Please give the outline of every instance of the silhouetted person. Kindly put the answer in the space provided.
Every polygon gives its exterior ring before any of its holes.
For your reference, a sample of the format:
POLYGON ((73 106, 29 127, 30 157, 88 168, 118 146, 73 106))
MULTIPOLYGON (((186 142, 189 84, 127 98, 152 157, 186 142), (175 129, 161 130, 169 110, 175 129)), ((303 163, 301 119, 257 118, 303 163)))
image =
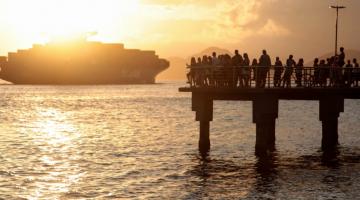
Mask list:
POLYGON ((202 66, 202 61, 200 57, 198 57, 197 62, 197 66, 202 66))
MULTIPOLYGON (((338 87, 342 85, 343 84, 343 80, 342 67, 343 67, 345 63, 344 60, 341 60, 340 56, 336 56, 334 61, 333 68, 333 85, 337 86, 338 87)), ((344 50, 342 47, 342 54, 344 50)), ((345 60, 345 54, 343 54, 344 58, 345 60)))
POLYGON ((276 57, 275 65, 274 80, 274 87, 280 87, 281 85, 281 78, 283 70, 283 65, 279 57, 276 57))
POLYGON ((256 82, 255 84, 257 84, 258 76, 258 70, 259 72, 258 67, 258 62, 256 58, 255 57, 252 61, 251 67, 253 71, 253 76, 252 80, 256 82))
POLYGON ((230 55, 229 54, 225 54, 223 57, 223 61, 225 73, 225 82, 227 86, 234 86, 235 80, 235 75, 233 71, 232 64, 232 59, 230 55))
POLYGON ((359 65, 356 58, 353 59, 353 64, 354 68, 353 71, 354 83, 355 87, 359 87, 360 75, 360 70, 359 65))
POLYGON ((336 85, 338 79, 337 72, 338 65, 339 59, 338 61, 338 56, 335 56, 330 58, 330 64, 329 62, 330 66, 329 75, 330 81, 329 85, 331 86, 335 86, 335 83, 336 85))
POLYGON ((286 62, 285 73, 284 71, 283 82, 283 87, 291 87, 291 77, 293 73, 293 68, 296 64, 294 60, 293 59, 293 55, 290 55, 286 62))
POLYGON ((208 86, 209 85, 210 69, 208 67, 211 65, 212 61, 208 60, 208 56, 206 55, 204 55, 202 61, 204 67, 206 67, 201 70, 202 72, 202 78, 205 86, 208 86))
POLYGON ((205 66, 209 65, 209 63, 208 58, 205 54, 202 59, 202 65, 205 66))
POLYGON ((191 64, 190 65, 191 67, 195 67, 197 65, 195 57, 192 57, 191 60, 191 64))
POLYGON ((212 65, 216 66, 220 65, 220 61, 217 56, 215 51, 214 53, 213 51, 212 56, 212 65))
POLYGON ((304 68, 304 60, 301 58, 300 58, 298 63, 297 63, 295 68, 296 80, 297 87, 301 87, 302 85, 303 70, 304 68))
POLYGON ((340 49, 340 53, 338 57, 338 63, 340 67, 343 67, 345 64, 345 54, 344 49, 342 46, 340 49))
POLYGON ((321 60, 319 66, 320 73, 319 75, 319 79, 320 85, 321 87, 325 87, 327 84, 328 67, 328 66, 325 61, 326 60, 321 60))
POLYGON ((351 64, 351 60, 348 60, 346 66, 345 65, 344 77, 344 81, 346 86, 349 87, 351 86, 353 81, 352 80, 352 71, 353 65, 351 64))
POLYGON ((243 80, 245 84, 245 87, 249 87, 250 85, 250 79, 251 73, 250 64, 250 60, 247 53, 244 53, 244 57, 242 73, 243 75, 243 80))
POLYGON ((208 59, 208 64, 211 65, 212 65, 212 57, 210 56, 209 55, 207 61, 208 59))
POLYGON ((187 66, 190 68, 190 69, 188 73, 187 74, 188 83, 189 83, 191 87, 194 85, 194 75, 195 69, 194 69, 197 65, 195 57, 192 57, 191 60, 191 64, 187 66))
POLYGON ((193 78, 193 82, 195 86, 200 86, 204 85, 202 83, 202 68, 201 70, 202 64, 202 60, 199 56, 194 64, 193 61, 190 62, 195 65, 194 66, 193 68, 192 66, 192 68, 193 74, 192 72, 193 78))
POLYGON ((268 55, 266 50, 263 50, 263 53, 259 60, 260 70, 259 76, 260 74, 259 80, 259 84, 257 86, 262 88, 265 87, 266 83, 267 74, 271 66, 271 59, 269 55, 268 55))
POLYGON ((208 68, 203 70, 207 71, 206 72, 206 76, 208 81, 208 85, 210 86, 214 86, 214 79, 213 74, 215 70, 213 67, 214 66, 213 64, 213 60, 212 56, 207 56, 207 64, 208 68))
POLYGON ((319 64, 319 60, 320 59, 316 58, 314 60, 313 68, 314 66, 314 71, 313 80, 311 80, 315 82, 314 83, 315 86, 319 84, 320 82, 319 83, 320 77, 319 78, 320 73, 319 64))
POLYGON ((242 78, 243 76, 241 67, 243 63, 243 59, 241 55, 240 55, 238 50, 235 50, 235 54, 232 59, 232 63, 233 67, 235 67, 234 71, 234 75, 233 80, 234 78, 234 83, 236 86, 239 80, 240 87, 243 87, 244 85, 242 78))

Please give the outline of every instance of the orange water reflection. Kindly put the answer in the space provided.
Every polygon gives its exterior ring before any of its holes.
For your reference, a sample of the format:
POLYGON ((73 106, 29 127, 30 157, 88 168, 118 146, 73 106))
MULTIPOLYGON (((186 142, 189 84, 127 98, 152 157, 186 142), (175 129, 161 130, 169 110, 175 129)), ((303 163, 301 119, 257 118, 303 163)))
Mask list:
POLYGON ((32 180, 30 185, 26 189, 26 193, 25 197, 29 199, 50 198, 61 198, 61 194, 66 194, 71 190, 71 186, 79 181, 84 174, 81 172, 80 167, 75 161, 79 158, 79 155, 76 142, 80 134, 78 128, 69 120, 70 114, 54 108, 41 108, 37 110, 36 109, 33 121, 30 125, 29 135, 32 137, 34 145, 39 149, 39 157, 34 167, 33 174, 29 175, 28 180, 32 180))

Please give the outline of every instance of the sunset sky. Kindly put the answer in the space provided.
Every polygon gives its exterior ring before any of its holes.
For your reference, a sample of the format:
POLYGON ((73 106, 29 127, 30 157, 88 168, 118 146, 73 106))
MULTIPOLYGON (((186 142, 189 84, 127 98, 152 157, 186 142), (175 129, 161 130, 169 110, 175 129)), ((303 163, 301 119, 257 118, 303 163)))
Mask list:
POLYGON ((216 1, 212 0, 0 0, 0 55, 6 55, 8 51, 13 51, 20 48, 29 48, 34 43, 44 43, 51 38, 62 37, 83 32, 97 31, 98 35, 91 39, 107 42, 123 42, 127 48, 155 49, 161 57, 177 56, 185 57, 198 52, 210 46, 216 46, 232 50, 236 48, 242 52, 246 51, 255 56, 265 47, 273 55, 285 56, 291 53, 308 58, 334 50, 335 11, 329 9, 329 5, 341 4, 349 7, 340 13, 340 36, 339 43, 349 49, 360 49, 359 27, 360 11, 360 0, 220 0, 216 1))

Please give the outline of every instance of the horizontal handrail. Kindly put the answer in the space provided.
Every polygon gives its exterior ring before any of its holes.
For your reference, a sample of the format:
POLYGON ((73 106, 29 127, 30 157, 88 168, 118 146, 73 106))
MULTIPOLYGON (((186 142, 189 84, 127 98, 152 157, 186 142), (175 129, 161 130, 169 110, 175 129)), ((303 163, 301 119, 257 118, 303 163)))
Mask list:
POLYGON ((188 70, 187 76, 190 87, 235 87, 239 88, 258 87, 262 88, 285 87, 358 87, 360 80, 360 68, 356 67, 320 66, 316 67, 300 66, 294 66, 290 67, 286 66, 216 66, 204 65, 202 66, 187 66, 188 70))

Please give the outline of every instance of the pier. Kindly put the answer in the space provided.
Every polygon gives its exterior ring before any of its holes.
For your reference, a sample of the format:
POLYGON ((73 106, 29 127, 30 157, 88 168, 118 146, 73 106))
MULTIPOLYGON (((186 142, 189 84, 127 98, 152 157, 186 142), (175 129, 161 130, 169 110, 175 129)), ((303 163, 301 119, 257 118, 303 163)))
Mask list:
MULTIPOLYGON (((319 101, 319 119, 322 123, 322 138, 321 147, 323 151, 333 150, 339 144, 338 137, 338 120, 340 113, 344 112, 344 99, 360 99, 360 88, 354 84, 354 79, 350 76, 346 76, 348 69, 342 68, 337 69, 331 73, 338 76, 331 76, 324 78, 321 84, 315 75, 317 70, 312 67, 303 67, 301 79, 292 76, 290 84, 287 88, 273 83, 278 82, 274 76, 275 67, 257 67, 257 69, 251 69, 250 76, 247 84, 241 84, 241 67, 233 67, 229 68, 219 67, 202 67, 191 70, 188 75, 190 86, 179 88, 179 92, 190 92, 192 95, 192 109, 196 114, 196 121, 200 121, 199 146, 199 151, 203 154, 207 154, 210 150, 210 122, 213 121, 213 101, 252 101, 253 121, 256 125, 256 134, 255 155, 262 155, 275 149, 276 137, 276 119, 278 118, 279 106, 279 100, 304 100, 319 101), (259 68, 267 68, 267 74, 265 84, 259 84, 258 73, 259 68)), ((324 70, 334 70, 332 69, 321 69, 324 70)))

